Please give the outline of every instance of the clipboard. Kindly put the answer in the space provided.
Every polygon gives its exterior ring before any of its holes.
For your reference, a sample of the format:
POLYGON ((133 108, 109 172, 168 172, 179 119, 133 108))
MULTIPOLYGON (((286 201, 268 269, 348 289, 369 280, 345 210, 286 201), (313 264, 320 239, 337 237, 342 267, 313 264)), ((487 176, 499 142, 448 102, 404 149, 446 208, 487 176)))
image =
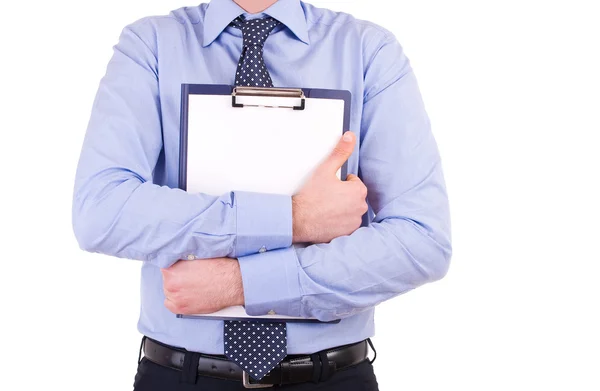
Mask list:
MULTIPOLYGON (((189 192, 198 192, 219 196, 232 191, 242 191, 293 195, 299 190, 319 164, 327 158, 343 133, 350 128, 351 91, 325 89, 291 88, 234 87, 229 85, 182 84, 180 136, 179 188, 189 192)), ((202 315, 176 315, 180 318, 201 318, 205 319, 301 322, 323 323, 316 319, 299 318, 276 315, 253 317, 246 314, 243 307, 230 307, 212 314, 202 315)), ((338 178, 345 181, 347 170, 347 161, 337 173, 338 178)))

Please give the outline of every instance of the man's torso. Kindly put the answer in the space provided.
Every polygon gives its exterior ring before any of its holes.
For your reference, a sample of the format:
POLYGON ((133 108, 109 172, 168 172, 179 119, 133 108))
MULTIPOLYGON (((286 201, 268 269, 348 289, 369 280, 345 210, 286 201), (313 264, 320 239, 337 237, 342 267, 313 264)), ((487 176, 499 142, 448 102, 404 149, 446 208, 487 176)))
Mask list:
MULTIPOLYGON (((179 137, 181 83, 234 85, 235 74, 242 47, 241 31, 229 26, 205 47, 204 26, 207 4, 179 9, 166 16, 145 18, 129 26, 157 60, 157 69, 147 70, 157 75, 159 86, 157 102, 161 116, 164 149, 160 154, 154 172, 154 183, 174 188, 178 186, 179 137)), ((304 42, 285 26, 278 28, 269 36, 264 47, 264 58, 275 87, 299 87, 349 90, 352 94, 350 129, 360 135, 363 95, 371 86, 364 86, 364 74, 382 41, 389 33, 375 24, 357 20, 349 15, 316 8, 301 2, 307 26, 309 43, 304 42)), ((164 307, 160 268, 146 262, 142 267, 141 294, 141 312, 138 327, 141 333, 165 343, 195 351, 213 354, 223 354, 223 325, 221 321, 178 318, 164 307)), ((294 323, 288 325, 288 350, 289 354, 308 353, 365 339, 374 334, 373 308, 344 319, 338 324, 304 324, 294 323)), ((348 163, 348 172, 358 172, 360 140, 358 136, 358 145, 348 163)))

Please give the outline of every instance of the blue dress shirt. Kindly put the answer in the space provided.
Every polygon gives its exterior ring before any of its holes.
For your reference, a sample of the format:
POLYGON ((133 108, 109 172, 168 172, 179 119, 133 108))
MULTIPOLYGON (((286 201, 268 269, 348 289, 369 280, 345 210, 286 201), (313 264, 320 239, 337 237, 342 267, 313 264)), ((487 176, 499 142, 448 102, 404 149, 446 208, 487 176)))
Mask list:
POLYGON ((140 333, 165 343, 211 354, 223 354, 223 322, 211 320, 179 319, 165 308, 160 268, 168 267, 179 260, 221 257, 238 257, 242 273, 247 313, 260 316, 271 311, 284 315, 314 317, 322 320, 343 319, 339 324, 288 324, 288 353, 308 353, 365 339, 374 334, 374 307, 379 303, 446 275, 451 253, 449 208, 439 155, 411 65, 393 34, 375 24, 293 0, 281 0, 257 16, 248 14, 231 0, 214 0, 209 4, 175 10, 168 15, 142 19, 124 28, 97 92, 77 171, 73 203, 73 227, 80 246, 84 250, 142 261, 140 333), (339 89, 352 91, 351 129, 358 135, 357 147, 349 160, 348 172, 359 175, 368 188, 369 222, 349 236, 339 237, 328 243, 304 247, 292 245, 292 197, 235 191, 219 196, 187 193, 177 189, 181 83, 232 84, 242 47, 241 31, 227 25, 240 14, 253 18, 267 14, 282 22, 265 42, 264 57, 275 86, 339 89))

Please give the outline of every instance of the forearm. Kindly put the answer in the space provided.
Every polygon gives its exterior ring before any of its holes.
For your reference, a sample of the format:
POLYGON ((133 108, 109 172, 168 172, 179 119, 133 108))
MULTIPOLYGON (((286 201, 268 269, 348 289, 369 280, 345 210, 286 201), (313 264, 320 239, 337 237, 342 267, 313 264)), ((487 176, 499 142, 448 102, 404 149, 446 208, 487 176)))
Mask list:
POLYGON ((325 321, 347 317, 360 312, 424 284, 443 278, 448 268, 451 253, 449 223, 444 197, 439 197, 438 216, 416 220, 408 216, 390 217, 374 221, 370 226, 361 228, 351 235, 338 238, 328 244, 314 245, 303 248, 291 248, 239 258, 243 278, 246 308, 249 314, 260 315, 272 310, 279 314, 292 316, 313 317, 325 321))
POLYGON ((299 284, 303 295, 301 301, 301 315, 316 317, 323 320, 328 320, 347 317, 373 307, 382 302, 393 298, 425 284, 441 279, 448 270, 451 253, 449 227, 437 231, 425 229, 419 222, 406 217, 400 217, 380 221, 360 229, 350 236, 337 239, 327 247, 320 247, 311 246, 296 250, 299 273, 299 284))
POLYGON ((292 242, 292 210, 290 196, 237 192, 215 196, 203 194, 190 194, 181 190, 153 184, 154 175, 164 144, 158 81, 158 64, 153 34, 147 31, 148 25, 142 21, 124 29, 98 89, 81 153, 75 182, 72 219, 75 236, 83 249, 115 256, 148 261, 160 267, 168 267, 179 259, 210 258, 224 256, 238 256, 256 253, 263 247, 270 250, 289 246, 292 242))
POLYGON ((161 267, 167 267, 180 259, 198 259, 222 257, 231 257, 256 253, 264 245, 270 249, 290 246, 291 240, 291 220, 285 216, 291 215, 291 204, 289 197, 240 192, 230 193, 218 197, 201 194, 189 194, 180 190, 157 185, 134 178, 124 179, 128 174, 120 170, 112 170, 112 174, 98 175, 75 193, 73 205, 73 225, 77 240, 84 250, 120 257, 152 262, 161 267), (265 213, 262 207, 256 206, 258 202, 278 211, 281 218, 271 219, 275 214, 265 213))

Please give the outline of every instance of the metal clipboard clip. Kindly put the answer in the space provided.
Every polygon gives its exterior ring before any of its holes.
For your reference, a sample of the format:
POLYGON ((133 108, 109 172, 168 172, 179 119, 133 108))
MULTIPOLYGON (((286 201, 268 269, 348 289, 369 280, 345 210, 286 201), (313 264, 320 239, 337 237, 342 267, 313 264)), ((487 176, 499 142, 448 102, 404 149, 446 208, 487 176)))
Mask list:
POLYGON ((286 108, 296 110, 305 110, 305 102, 306 98, 302 89, 280 88, 249 87, 234 87, 232 94, 232 107, 236 108, 251 107, 282 108, 286 108), (236 96, 251 96, 274 97, 296 98, 300 98, 301 102, 299 106, 273 106, 267 105, 245 104, 237 103, 236 96))

